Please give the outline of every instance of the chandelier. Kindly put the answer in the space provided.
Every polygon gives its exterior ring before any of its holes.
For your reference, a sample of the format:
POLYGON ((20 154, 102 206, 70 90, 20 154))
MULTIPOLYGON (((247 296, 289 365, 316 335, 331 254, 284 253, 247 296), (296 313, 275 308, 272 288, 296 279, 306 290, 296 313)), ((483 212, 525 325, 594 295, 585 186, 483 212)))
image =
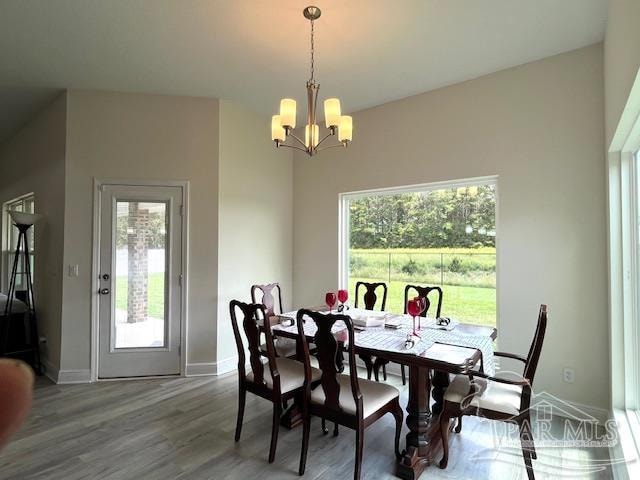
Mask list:
POLYGON ((313 5, 303 9, 303 14, 310 22, 310 77, 306 84, 307 90, 307 122, 305 126, 305 135, 304 142, 294 134, 293 130, 296 126, 296 101, 287 97, 280 101, 280 114, 272 116, 272 139, 277 147, 286 147, 300 150, 312 156, 318 152, 330 148, 346 146, 352 139, 353 125, 351 116, 341 115, 341 107, 339 98, 329 98, 324 101, 324 108, 325 124, 328 131, 324 137, 320 139, 320 127, 316 120, 318 92, 320 85, 315 82, 314 73, 314 23, 321 15, 321 10, 313 5), (328 138, 337 135, 339 143, 320 147, 328 138), (293 144, 284 143, 291 137, 293 144))

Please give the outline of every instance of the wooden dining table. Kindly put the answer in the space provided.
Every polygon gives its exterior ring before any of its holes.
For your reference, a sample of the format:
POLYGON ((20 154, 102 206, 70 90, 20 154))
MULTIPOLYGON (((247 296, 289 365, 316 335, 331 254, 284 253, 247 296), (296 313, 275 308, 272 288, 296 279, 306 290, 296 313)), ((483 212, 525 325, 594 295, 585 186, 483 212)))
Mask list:
MULTIPOLYGON (((397 463, 396 474, 401 479, 417 479, 428 465, 432 465, 442 448, 440 438, 438 417, 443 407, 444 394, 449 383, 449 374, 466 374, 482 361, 482 355, 479 349, 447 343, 435 342, 423 352, 416 354, 387 350, 373 346, 359 346, 356 340, 355 352, 407 366, 409 370, 408 398, 406 424, 409 430, 406 436, 406 442, 402 457, 397 463), (431 396, 434 401, 433 406, 429 405, 431 396)), ((460 323, 454 328, 457 334, 488 337, 494 341, 497 337, 497 329, 490 327, 460 323)), ((271 317, 272 330, 275 336, 294 339, 298 337, 297 332, 281 327, 292 319, 290 313, 271 317)), ((292 405, 283 416, 283 425, 290 427, 300 424, 299 407, 292 405)), ((338 341, 344 342, 348 339, 346 329, 334 333, 338 341)), ((308 341, 313 341, 313 335, 307 335, 308 341)), ((389 335, 394 335, 393 330, 388 329, 389 335)), ((349 315, 348 309, 344 314, 349 315)))

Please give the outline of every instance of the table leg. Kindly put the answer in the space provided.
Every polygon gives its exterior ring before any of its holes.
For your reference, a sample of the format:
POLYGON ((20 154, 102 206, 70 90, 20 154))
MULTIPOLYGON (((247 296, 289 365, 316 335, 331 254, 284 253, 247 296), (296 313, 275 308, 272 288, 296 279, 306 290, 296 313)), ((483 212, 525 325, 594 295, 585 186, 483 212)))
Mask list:
POLYGON ((371 381, 373 369, 373 361, 371 355, 365 354, 359 354, 360 359, 362 360, 366 367, 367 373, 367 379, 371 381))
POLYGON ((406 437, 406 448, 397 465, 396 474, 401 478, 411 480, 417 479, 423 471, 431 462, 431 439, 438 440, 431 432, 433 426, 431 421, 432 417, 429 411, 429 394, 430 384, 427 367, 409 366, 409 399, 407 407, 408 416, 406 421, 409 431, 406 437))
POLYGON ((433 386, 433 390, 432 395, 433 395, 434 403, 432 411, 435 416, 439 415, 443 409, 444 399, 444 394, 449 384, 449 374, 444 372, 438 371, 434 371, 433 376, 432 382, 433 386))

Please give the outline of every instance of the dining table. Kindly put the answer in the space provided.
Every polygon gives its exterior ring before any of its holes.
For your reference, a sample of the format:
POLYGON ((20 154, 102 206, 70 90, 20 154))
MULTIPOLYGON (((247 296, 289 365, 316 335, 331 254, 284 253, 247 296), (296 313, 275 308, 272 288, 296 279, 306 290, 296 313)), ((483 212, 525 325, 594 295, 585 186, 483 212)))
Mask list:
MULTIPOLYGON (((407 343, 407 338, 414 332, 412 316, 351 308, 342 312, 353 320, 355 333, 354 348, 356 354, 366 355, 407 366, 409 371, 407 411, 406 423, 408 431, 402 456, 397 463, 396 476, 405 479, 417 479, 428 466, 435 462, 442 449, 438 417, 443 408, 444 396, 451 374, 466 374, 478 366, 493 375, 493 343, 497 337, 497 331, 494 327, 469 324, 453 320, 447 325, 439 325, 435 318, 421 318, 422 328, 416 332, 418 336, 411 336, 411 342, 407 343)), ((270 317, 270 324, 275 338, 298 339, 295 310, 270 317)), ((287 408, 281 424, 291 428, 301 423, 300 408, 295 404, 287 408)), ((345 344, 348 340, 347 325, 336 323, 333 332, 338 342, 345 344)), ((304 336, 312 343, 316 328, 311 321, 304 324, 304 336)), ((303 352, 298 348, 298 357, 303 352)))

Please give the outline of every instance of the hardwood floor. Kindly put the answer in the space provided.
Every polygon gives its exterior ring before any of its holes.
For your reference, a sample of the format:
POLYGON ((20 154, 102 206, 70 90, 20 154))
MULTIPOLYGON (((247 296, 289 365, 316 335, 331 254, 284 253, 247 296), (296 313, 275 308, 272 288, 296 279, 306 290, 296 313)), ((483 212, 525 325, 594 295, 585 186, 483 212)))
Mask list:
MULTIPOLYGON (((98 479, 296 479, 302 431, 281 429, 275 463, 269 465, 267 461, 271 418, 271 403, 248 394, 242 438, 236 445, 233 440, 237 403, 237 381, 234 373, 221 377, 174 378, 57 386, 40 379, 36 387, 34 407, 30 418, 22 430, 0 454, 0 479, 45 479, 49 480, 98 479)), ((526 479, 526 471, 520 454, 496 453, 491 423, 465 417, 462 434, 452 434, 450 465, 445 471, 431 465, 421 479, 526 479)), ((354 432, 342 428, 339 438, 321 435, 319 420, 313 419, 305 479, 332 480, 339 478, 352 478, 354 462, 354 432)), ((537 478, 612 478, 609 468, 591 473, 584 469, 608 458, 606 449, 538 449, 538 460, 533 462, 537 478)), ((395 468, 393 449, 394 418, 389 414, 366 431, 363 473, 364 479, 392 479, 395 468)), ((392 376, 391 381, 402 389, 400 380, 392 376)), ((403 394, 402 403, 406 407, 406 398, 403 394)))

